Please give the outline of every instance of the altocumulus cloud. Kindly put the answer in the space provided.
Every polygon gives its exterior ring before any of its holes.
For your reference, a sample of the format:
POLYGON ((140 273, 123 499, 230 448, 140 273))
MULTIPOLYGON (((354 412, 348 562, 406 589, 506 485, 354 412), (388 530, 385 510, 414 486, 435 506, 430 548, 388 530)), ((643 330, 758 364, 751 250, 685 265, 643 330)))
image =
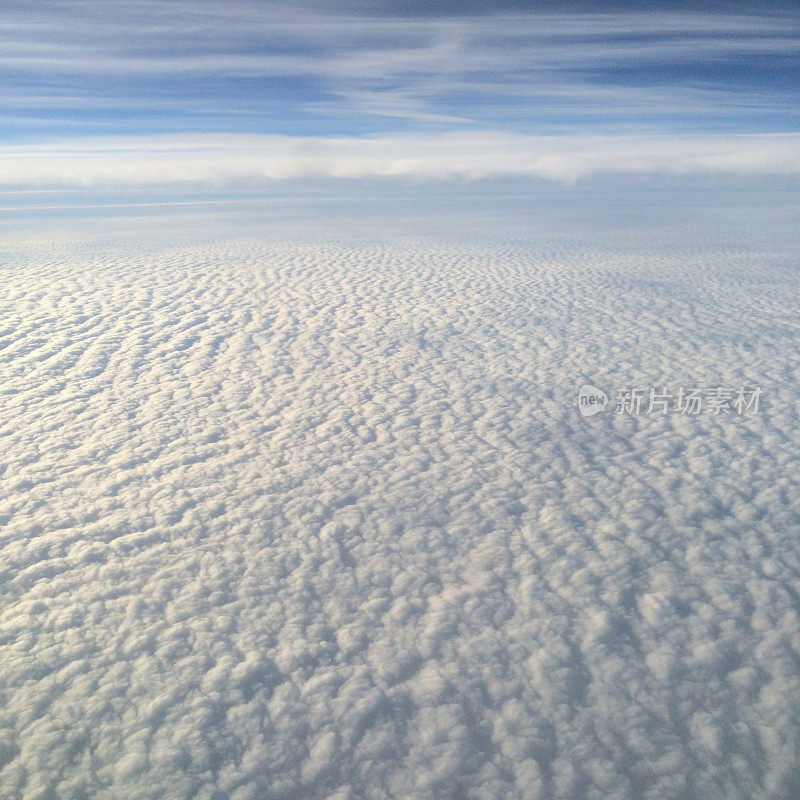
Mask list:
POLYGON ((329 245, 232 240, 183 246, 29 243, 5 247, 0 303, 0 443, 0 661, 3 671, 0 723, 0 784, 4 798, 310 800, 531 798, 535 800, 785 800, 798 795, 800 708, 798 586, 800 562, 797 317, 796 249, 754 238, 737 250, 713 237, 702 247, 615 252, 551 245, 545 249, 420 243, 329 245), (660 416, 580 418, 572 399, 586 378, 605 386, 759 382, 768 401, 757 416, 660 416))
POLYGON ((244 178, 286 179, 310 176, 353 177, 382 176, 411 176, 429 178, 523 175, 568 180, 599 173, 714 173, 792 175, 800 173, 800 133, 595 136, 534 136, 497 132, 451 132, 443 133, 330 138, 259 135, 211 135, 87 138, 40 144, 16 144, 0 147, 0 185, 8 187, 109 184, 140 184, 229 181, 244 178))

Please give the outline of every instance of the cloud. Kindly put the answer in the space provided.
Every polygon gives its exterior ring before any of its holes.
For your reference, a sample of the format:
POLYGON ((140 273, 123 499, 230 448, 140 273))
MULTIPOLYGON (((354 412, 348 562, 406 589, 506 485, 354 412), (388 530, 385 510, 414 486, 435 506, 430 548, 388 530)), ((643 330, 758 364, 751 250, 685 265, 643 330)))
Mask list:
POLYGON ((731 237, 731 224, 706 238, 600 251, 558 234, 539 247, 420 242, 323 245, 252 238, 210 242, 201 228, 184 247, 134 236, 108 244, 43 241, 4 245, 0 405, 0 660, 4 694, 0 728, 0 782, 6 797, 172 798, 229 797, 233 800, 506 797, 559 800, 792 796, 797 774, 800 686, 797 663, 798 463, 796 251, 775 240, 731 237), (586 381, 605 386, 759 382, 768 401, 754 417, 580 417, 572 401, 586 381))
POLYGON ((130 121, 119 111, 135 103, 146 122, 157 122, 161 130, 180 129, 187 113, 228 130, 261 130, 277 109, 284 127, 335 118, 340 127, 363 131, 386 118, 454 128, 452 117, 466 117, 484 126, 542 129, 571 122, 583 128, 692 125, 722 115, 739 130, 784 129, 797 117, 796 61, 800 51, 800 29, 793 9, 753 8, 750 13, 622 8, 602 13, 581 6, 555 11, 488 7, 478 14, 453 14, 432 6, 432 14, 396 15, 368 9, 294 7, 284 4, 186 2, 128 4, 112 0, 106 3, 27 3, 7 11, 0 49, 6 80, 0 96, 11 108, 41 105, 41 113, 17 123, 34 132, 36 120, 54 118, 80 125, 90 104, 104 124, 119 127, 130 121), (605 92, 605 107, 618 113, 607 120, 587 117, 594 89, 605 92), (669 102, 676 92, 683 93, 682 106, 669 102), (775 107, 782 108, 783 119, 775 120, 775 107))
POLYGON ((284 4, 186 2, 129 4, 112 1, 99 6, 82 2, 30 4, 9 12, 6 37, 0 47, 8 67, 25 71, 45 67, 56 71, 86 73, 220 73, 268 75, 313 74, 343 77, 361 73, 371 78, 396 76, 402 73, 432 75, 436 69, 448 75, 507 69, 515 63, 524 69, 575 66, 575 58, 585 67, 620 64, 636 56, 668 62, 689 55, 701 59, 740 54, 793 54, 799 48, 797 17, 786 11, 721 14, 682 10, 593 13, 582 10, 523 13, 488 7, 479 15, 444 14, 401 16, 304 9, 284 4), (64 31, 66 20, 74 25, 64 31))
POLYGON ((800 172, 800 134, 584 137, 579 136, 545 137, 514 135, 501 132, 456 132, 441 134, 349 138, 213 135, 130 137, 72 140, 40 145, 6 145, 0 149, 0 186, 11 188, 39 186, 124 185, 191 183, 210 185, 249 179, 278 180, 321 176, 341 178, 412 176, 421 178, 478 177, 501 175, 527 175, 568 181, 597 173, 714 173, 791 175, 800 172))

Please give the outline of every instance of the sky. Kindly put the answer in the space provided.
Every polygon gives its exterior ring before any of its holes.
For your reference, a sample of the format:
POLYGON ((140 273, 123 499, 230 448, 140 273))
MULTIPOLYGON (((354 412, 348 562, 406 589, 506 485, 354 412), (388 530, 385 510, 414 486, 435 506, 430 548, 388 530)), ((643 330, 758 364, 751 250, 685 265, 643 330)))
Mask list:
POLYGON ((676 4, 408 3, 220 3, 197 0, 4 3, 0 48, 3 72, 0 82, 0 191, 94 186, 218 185, 246 180, 269 181, 325 176, 359 178, 368 176, 430 178, 526 175, 569 182, 594 173, 712 173, 797 175, 800 171, 800 13, 790 4, 676 4))
POLYGON ((0 794, 11 800, 58 797, 103 800, 483 800, 715 800, 800 798, 800 429, 800 262, 800 10, 790 3, 544 3, 180 0, 0 0, 0 716, 0 794), (670 413, 613 408, 634 391, 643 398, 672 394, 670 413), (707 401, 760 390, 763 404, 745 415, 707 401), (584 419, 575 401, 588 385, 611 399, 604 412, 584 419), (685 414, 676 400, 699 390, 704 413, 685 414))

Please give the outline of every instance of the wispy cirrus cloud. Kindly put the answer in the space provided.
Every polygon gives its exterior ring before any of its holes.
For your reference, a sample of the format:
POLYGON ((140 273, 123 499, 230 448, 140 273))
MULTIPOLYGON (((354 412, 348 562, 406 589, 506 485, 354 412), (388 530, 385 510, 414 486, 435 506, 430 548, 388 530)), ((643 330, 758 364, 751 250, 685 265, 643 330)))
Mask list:
POLYGON ((530 136, 496 132, 455 132, 365 138, 345 137, 340 138, 222 135, 118 137, 68 140, 50 144, 6 146, 0 149, 0 187, 107 185, 217 184, 248 179, 276 180, 309 177, 359 178, 368 176, 438 178, 460 177, 475 178, 503 175, 525 175, 569 181, 597 173, 675 173, 800 174, 800 134, 650 136, 530 136))
POLYGON ((792 10, 754 7, 749 13, 620 10, 599 14, 586 7, 556 12, 489 8, 477 14, 447 13, 437 6, 415 16, 371 12, 367 7, 321 11, 279 3, 211 3, 204 0, 128 4, 113 0, 103 3, 30 3, 6 10, 0 52, 6 79, 0 100, 11 112, 7 135, 29 136, 48 120, 80 133, 91 126, 124 134, 146 127, 161 132, 191 129, 271 133, 369 133, 418 127, 451 128, 466 124, 532 133, 574 128, 583 132, 637 130, 683 131, 721 127, 738 131, 796 129, 800 21, 792 10))

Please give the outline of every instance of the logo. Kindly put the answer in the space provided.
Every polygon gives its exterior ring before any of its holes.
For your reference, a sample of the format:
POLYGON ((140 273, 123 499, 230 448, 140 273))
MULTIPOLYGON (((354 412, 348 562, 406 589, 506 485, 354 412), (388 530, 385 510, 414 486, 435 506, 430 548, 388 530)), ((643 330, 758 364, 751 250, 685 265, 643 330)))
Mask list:
POLYGON ((591 417, 603 411, 606 407, 608 403, 608 397, 601 389, 585 383, 580 389, 578 395, 578 407, 580 414, 584 417, 591 417))

